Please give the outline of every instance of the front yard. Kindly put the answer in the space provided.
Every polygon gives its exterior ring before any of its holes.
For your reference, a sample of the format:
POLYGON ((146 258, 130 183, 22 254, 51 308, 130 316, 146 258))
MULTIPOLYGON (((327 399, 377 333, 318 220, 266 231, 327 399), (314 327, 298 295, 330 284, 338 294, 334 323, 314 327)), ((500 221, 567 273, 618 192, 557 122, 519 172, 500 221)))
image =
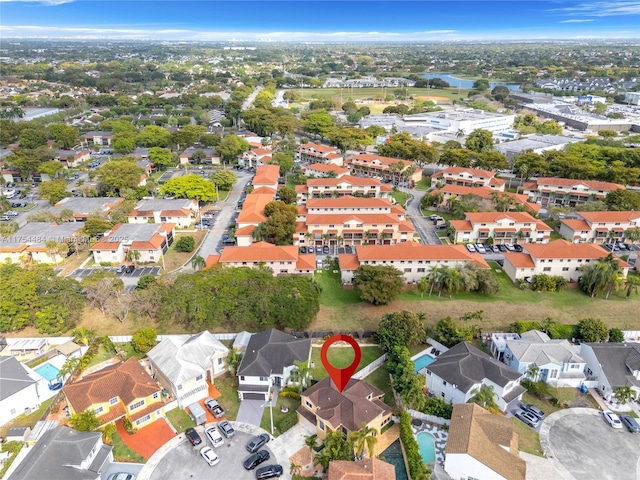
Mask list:
POLYGON ((139 463, 145 463, 145 459, 125 444, 119 434, 115 432, 112 437, 112 442, 114 459, 118 462, 139 463))
POLYGON ((214 385, 222 395, 217 400, 225 411, 225 418, 232 421, 236 419, 240 404, 237 388, 237 379, 229 374, 228 373, 215 379, 214 385))
MULTIPOLYGON (((179 268, 189 260, 198 249, 206 234, 207 230, 198 230, 194 232, 186 232, 176 231, 175 234, 174 242, 167 252, 164 256, 164 273, 173 271, 179 268), (183 236, 192 236, 195 241, 195 249, 191 252, 177 252, 176 247, 177 241, 183 236)), ((163 266, 163 262, 161 261, 156 264, 161 267, 163 266)))
POLYGON ((195 423, 186 412, 184 409, 178 407, 168 412, 166 412, 166 416, 170 423, 171 423, 178 433, 182 433, 188 428, 195 427, 195 423))
POLYGON ((273 436, 277 437, 278 436, 294 426, 298 422, 296 410, 300 405, 300 400, 287 397, 278 397, 275 405, 272 408, 266 407, 264 409, 260 427, 271 433, 271 416, 273 416, 273 436), (286 413, 281 411, 283 406, 286 407, 286 413))
POLYGON ((514 430, 518 435, 518 447, 521 451, 538 456, 543 456, 542 448, 540 444, 539 435, 535 430, 526 425, 518 419, 512 417, 511 420, 514 426, 514 430))

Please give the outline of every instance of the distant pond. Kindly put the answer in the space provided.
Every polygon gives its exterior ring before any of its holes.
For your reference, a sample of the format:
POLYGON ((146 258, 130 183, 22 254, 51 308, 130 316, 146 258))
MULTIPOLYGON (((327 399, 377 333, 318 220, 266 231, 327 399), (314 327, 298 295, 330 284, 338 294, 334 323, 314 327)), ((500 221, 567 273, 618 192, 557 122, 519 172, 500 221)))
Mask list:
MULTIPOLYGON (((450 86, 455 88, 458 87, 464 89, 469 89, 473 88, 474 80, 469 80, 458 78, 450 74, 446 73, 435 73, 431 74, 422 74, 421 76, 428 79, 439 78, 446 82, 450 84, 450 86)), ((516 91, 521 91, 520 85, 518 84, 502 82, 490 82, 490 89, 492 89, 496 86, 506 86, 509 90, 516 91)))

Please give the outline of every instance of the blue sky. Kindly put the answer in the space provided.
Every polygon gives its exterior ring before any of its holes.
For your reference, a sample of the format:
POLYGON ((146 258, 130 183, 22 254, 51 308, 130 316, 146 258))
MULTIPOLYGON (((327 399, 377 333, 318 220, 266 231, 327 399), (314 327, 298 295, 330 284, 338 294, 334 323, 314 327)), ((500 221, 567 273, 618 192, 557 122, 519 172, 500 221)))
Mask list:
POLYGON ((22 37, 63 38, 195 40, 298 41, 444 41, 478 39, 498 40, 537 39, 640 38, 640 1, 623 0, 595 1, 570 0, 438 1, 425 0, 403 1, 374 0, 344 1, 333 0, 317 1, 296 0, 280 1, 141 0, 137 1, 65 0, 0 0, 0 38, 22 37))

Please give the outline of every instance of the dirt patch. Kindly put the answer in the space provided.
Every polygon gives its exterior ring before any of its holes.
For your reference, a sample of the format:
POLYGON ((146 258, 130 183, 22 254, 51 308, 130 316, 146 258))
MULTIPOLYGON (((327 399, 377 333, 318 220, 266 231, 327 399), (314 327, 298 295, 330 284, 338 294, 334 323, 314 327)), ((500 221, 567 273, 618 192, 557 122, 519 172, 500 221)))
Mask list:
POLYGON ((444 103, 448 103, 451 101, 448 98, 439 96, 416 96, 415 99, 425 101, 432 101, 444 103))

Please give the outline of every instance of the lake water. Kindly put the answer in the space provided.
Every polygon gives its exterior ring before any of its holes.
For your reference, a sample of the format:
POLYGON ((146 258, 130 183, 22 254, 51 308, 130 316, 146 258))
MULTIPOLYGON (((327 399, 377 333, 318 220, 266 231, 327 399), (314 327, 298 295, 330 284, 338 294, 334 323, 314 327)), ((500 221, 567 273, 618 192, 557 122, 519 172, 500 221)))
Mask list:
MULTIPOLYGON (((451 87, 459 87, 463 89, 469 89, 473 88, 474 80, 467 80, 459 78, 447 73, 423 74, 421 76, 428 79, 439 78, 449 83, 451 87)), ((521 91, 520 85, 511 83, 501 82, 490 82, 490 89, 492 89, 496 86, 506 86, 509 90, 516 91, 521 91)))

